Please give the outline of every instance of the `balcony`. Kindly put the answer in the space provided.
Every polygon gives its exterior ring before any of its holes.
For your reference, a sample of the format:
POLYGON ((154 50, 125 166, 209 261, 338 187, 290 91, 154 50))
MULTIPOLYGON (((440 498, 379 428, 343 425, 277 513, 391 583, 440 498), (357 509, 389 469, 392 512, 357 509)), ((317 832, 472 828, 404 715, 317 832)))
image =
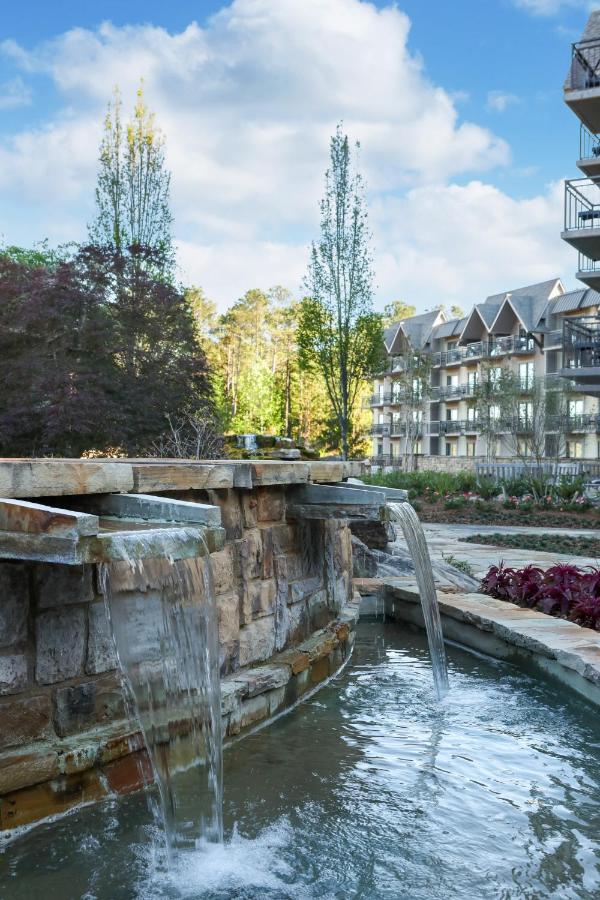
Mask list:
POLYGON ((387 392, 380 392, 372 395, 367 403, 365 404, 367 408, 370 406, 379 406, 391 403, 391 393, 387 392))
POLYGON ((578 319, 564 319, 563 324, 563 339, 564 343, 563 366, 559 373, 563 377, 574 379, 584 392, 588 386, 597 389, 600 384, 600 318, 589 317, 578 319))
POLYGON ((402 468, 402 462, 400 458, 394 457, 388 454, 383 454, 370 457, 370 463, 372 467, 398 468, 398 469, 402 468))
POLYGON ((545 334, 544 339, 544 349, 549 349, 554 347, 558 348, 562 347, 563 335, 562 327, 561 329, 557 329, 545 334))
POLYGON ((389 436, 391 427, 389 423, 381 424, 375 424, 371 426, 370 433, 373 436, 389 436))
POLYGON ((582 123, 580 125, 580 144, 579 157, 577 164, 578 168, 588 177, 597 178, 600 174, 600 137, 592 132, 582 123))
POLYGON ((513 354, 527 354, 535 352, 535 343, 533 338, 525 336, 507 336, 494 339, 488 343, 488 347, 486 355, 489 357, 494 357, 513 354))
POLYGON ((597 37, 591 40, 576 42, 572 47, 572 59, 570 68, 564 88, 564 98, 566 103, 593 134, 600 132, 600 41, 597 37))
POLYGON ((600 292, 600 262, 590 259, 583 254, 579 253, 578 269, 576 273, 576 278, 589 287, 600 292))
POLYGON ((600 260, 600 192, 598 184, 590 179, 575 179, 565 182, 564 213, 564 229, 561 235, 562 239, 572 246, 591 261, 600 260))

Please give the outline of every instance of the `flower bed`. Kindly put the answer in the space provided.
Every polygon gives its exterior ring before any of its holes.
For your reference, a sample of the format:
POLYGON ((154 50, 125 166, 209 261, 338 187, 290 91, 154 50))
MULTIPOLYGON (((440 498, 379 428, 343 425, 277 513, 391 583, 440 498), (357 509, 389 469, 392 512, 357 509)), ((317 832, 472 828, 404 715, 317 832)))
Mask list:
POLYGON ((600 631, 600 569, 593 567, 585 570, 571 564, 558 564, 545 571, 533 564, 520 569, 516 569, 502 565, 491 567, 480 583, 482 592, 500 600, 505 600, 525 608, 533 608, 550 615, 569 620, 577 624, 600 631))
POLYGON ((567 554, 600 558, 600 539, 587 537, 558 534, 487 533, 471 535, 458 539, 464 542, 520 549, 528 549, 545 552, 567 554))

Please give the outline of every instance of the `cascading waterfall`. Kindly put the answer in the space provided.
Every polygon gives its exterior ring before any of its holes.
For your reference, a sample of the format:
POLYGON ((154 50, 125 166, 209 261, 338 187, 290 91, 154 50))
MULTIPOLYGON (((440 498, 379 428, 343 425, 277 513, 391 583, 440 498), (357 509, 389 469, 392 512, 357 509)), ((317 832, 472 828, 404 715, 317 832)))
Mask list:
POLYGON ((431 660, 435 690, 439 700, 445 695, 449 688, 447 666, 441 621, 433 573, 425 536, 421 524, 413 507, 408 502, 388 502, 388 506, 392 519, 400 525, 414 564, 431 660))
POLYGON ((203 556, 175 561, 159 558, 102 564, 99 568, 99 580, 105 600, 122 675, 142 730, 160 797, 161 815, 170 860, 180 850, 222 840, 222 740, 217 619, 208 551, 203 556))

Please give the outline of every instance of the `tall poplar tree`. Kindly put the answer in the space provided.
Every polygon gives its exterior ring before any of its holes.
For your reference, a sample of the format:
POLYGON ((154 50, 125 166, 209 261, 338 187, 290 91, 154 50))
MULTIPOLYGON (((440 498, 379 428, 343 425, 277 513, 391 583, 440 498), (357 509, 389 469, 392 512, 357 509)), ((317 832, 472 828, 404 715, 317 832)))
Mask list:
POLYGON ((120 254, 133 246, 142 247, 159 254, 167 265, 172 264, 172 216, 169 204, 170 174, 165 165, 164 137, 144 101, 143 86, 138 89, 132 118, 127 123, 123 123, 121 94, 116 87, 105 118, 99 158, 100 165, 96 190, 96 217, 90 228, 90 237, 93 244, 111 249, 120 254))
POLYGON ((330 144, 330 167, 325 174, 325 192, 321 204, 320 240, 312 245, 305 286, 308 294, 301 304, 298 338, 301 365, 309 370, 319 371, 323 376, 332 409, 339 426, 343 459, 348 457, 352 415, 363 382, 377 371, 382 361, 383 341, 381 317, 372 311, 373 273, 363 183, 360 174, 353 170, 348 138, 339 124, 330 144))

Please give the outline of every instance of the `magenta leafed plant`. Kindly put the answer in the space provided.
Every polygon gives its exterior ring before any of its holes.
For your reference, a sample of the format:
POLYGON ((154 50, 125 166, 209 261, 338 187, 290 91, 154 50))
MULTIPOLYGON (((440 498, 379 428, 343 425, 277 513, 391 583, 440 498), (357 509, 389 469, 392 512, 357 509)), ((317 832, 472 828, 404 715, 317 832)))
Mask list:
POLYGON ((482 580, 481 585, 483 592, 498 599, 506 600, 523 607, 536 608, 545 613, 568 619, 581 625, 600 630, 600 570, 596 568, 585 569, 569 564, 557 564, 544 571, 535 565, 529 565, 521 569, 506 567, 501 562, 500 566, 492 566, 482 580))

